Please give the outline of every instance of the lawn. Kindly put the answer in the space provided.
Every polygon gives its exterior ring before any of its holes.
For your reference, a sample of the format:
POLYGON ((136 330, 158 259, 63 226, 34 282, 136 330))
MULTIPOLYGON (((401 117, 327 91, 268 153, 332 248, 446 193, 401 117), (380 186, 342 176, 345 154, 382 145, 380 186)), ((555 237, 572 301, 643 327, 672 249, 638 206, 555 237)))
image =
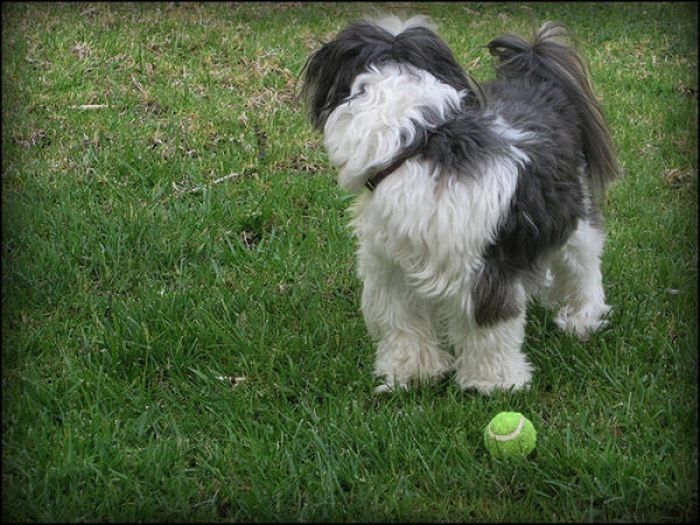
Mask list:
POLYGON ((4 521, 690 521, 698 513, 697 132, 697 8, 694 3, 378 4, 196 4, 2 3, 2 517, 4 521), (324 39, 375 6, 394 13, 431 15, 460 62, 482 81, 494 76, 484 43, 506 31, 529 33, 533 23, 556 19, 570 26, 589 62, 626 174, 610 191, 605 207, 608 236, 602 267, 608 300, 615 307, 610 326, 584 343, 556 330, 551 313, 534 303, 529 311, 525 350, 536 370, 530 391, 486 396, 460 391, 452 380, 409 392, 373 395, 373 347, 359 311, 361 285, 354 272, 354 241, 347 225, 351 197, 338 188, 320 141, 295 98, 295 81, 309 53, 324 39), (538 448, 526 461, 504 462, 490 458, 482 443, 482 427, 500 410, 522 411, 538 428, 538 448))

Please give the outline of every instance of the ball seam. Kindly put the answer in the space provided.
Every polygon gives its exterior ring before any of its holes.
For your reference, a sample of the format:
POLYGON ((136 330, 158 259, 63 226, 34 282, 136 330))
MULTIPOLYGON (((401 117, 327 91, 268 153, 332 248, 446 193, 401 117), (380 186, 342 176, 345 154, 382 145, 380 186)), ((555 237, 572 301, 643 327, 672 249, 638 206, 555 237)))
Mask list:
POLYGON ((525 418, 521 415, 517 425, 515 429, 511 432, 507 434, 496 434, 492 432, 491 425, 488 426, 488 431, 489 437, 497 441, 503 442, 512 440, 518 436, 522 430, 524 426, 525 422, 525 418))

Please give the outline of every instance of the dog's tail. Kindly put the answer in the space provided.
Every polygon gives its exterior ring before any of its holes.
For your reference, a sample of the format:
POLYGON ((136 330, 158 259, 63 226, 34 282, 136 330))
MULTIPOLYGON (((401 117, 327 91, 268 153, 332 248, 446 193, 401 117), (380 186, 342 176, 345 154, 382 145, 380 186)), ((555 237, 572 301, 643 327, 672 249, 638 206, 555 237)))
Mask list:
POLYGON ((549 80, 564 90, 582 117, 584 149, 591 175, 594 192, 602 195, 605 189, 620 173, 614 144, 607 124, 594 92, 589 72, 583 59, 576 49, 570 34, 562 24, 553 22, 545 22, 537 32, 531 43, 516 35, 505 35, 491 41, 487 46, 492 54, 498 58, 498 62, 495 66, 498 74, 504 78, 514 78, 527 76, 549 80))

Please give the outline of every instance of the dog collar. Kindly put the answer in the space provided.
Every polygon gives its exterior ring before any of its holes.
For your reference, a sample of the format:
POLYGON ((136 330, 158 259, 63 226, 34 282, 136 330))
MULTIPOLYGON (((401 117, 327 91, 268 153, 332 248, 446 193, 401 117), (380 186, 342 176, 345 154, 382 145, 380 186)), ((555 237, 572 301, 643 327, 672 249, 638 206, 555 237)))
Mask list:
POLYGON ((371 191, 375 190, 379 183, 396 170, 405 162, 406 158, 402 157, 386 168, 378 172, 373 176, 365 182, 365 186, 371 191))
POLYGON ((365 182, 365 186, 371 191, 374 191, 381 181, 398 169, 405 161, 417 154, 425 148, 430 138, 435 133, 435 129, 425 130, 425 133, 421 139, 416 141, 391 164, 387 167, 377 172, 365 182))

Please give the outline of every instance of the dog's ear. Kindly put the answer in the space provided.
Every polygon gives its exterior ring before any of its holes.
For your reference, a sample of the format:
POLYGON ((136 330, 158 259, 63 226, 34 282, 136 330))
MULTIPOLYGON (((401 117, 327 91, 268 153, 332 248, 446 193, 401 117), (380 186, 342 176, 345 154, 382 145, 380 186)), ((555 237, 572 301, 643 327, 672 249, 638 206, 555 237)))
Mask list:
POLYGON ((337 35, 335 39, 325 44, 311 55, 303 69, 304 81, 301 94, 308 104, 312 123, 318 131, 322 128, 329 113, 349 96, 352 83, 356 76, 363 72, 371 65, 391 57, 393 38, 392 34, 369 22, 361 21, 351 24, 337 35))
POLYGON ((303 76, 303 82, 300 97, 304 102, 308 109, 310 119, 315 129, 320 129, 325 121, 323 114, 323 108, 329 93, 333 88, 329 83, 328 75, 330 68, 326 67, 324 72, 323 66, 329 56, 333 55, 333 49, 334 41, 323 45, 309 56, 301 72, 301 76, 303 76))

